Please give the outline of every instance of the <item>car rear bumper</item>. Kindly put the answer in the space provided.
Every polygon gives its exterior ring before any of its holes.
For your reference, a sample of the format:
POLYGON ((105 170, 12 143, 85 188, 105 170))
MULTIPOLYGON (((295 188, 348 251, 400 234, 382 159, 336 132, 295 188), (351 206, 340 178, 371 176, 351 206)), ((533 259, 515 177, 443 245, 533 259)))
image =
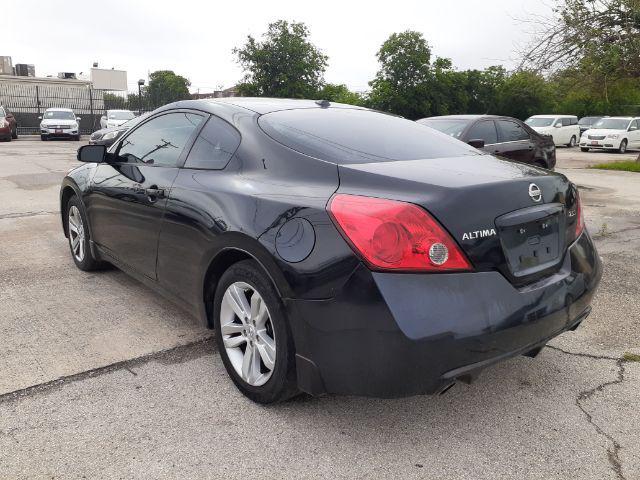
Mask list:
POLYGON ((468 381, 482 369, 505 358, 529 352, 533 353, 552 338, 567 330, 575 328, 590 312, 590 304, 602 274, 601 262, 589 235, 585 232, 571 247, 559 272, 534 284, 515 289, 499 272, 486 272, 424 275, 412 274, 372 273, 363 266, 358 267, 339 295, 329 300, 286 300, 295 344, 298 382, 301 389, 313 394, 331 393, 391 397, 440 392, 458 380, 468 381))

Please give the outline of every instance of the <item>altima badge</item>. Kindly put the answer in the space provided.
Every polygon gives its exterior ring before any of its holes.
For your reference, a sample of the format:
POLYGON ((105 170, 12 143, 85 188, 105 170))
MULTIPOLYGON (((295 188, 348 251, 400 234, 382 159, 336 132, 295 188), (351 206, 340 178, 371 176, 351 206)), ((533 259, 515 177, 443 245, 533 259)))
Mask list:
POLYGON ((496 230, 492 228, 491 229, 487 229, 465 233, 463 235, 462 240, 468 240, 488 237, 497 235, 496 234, 496 230))
POLYGON ((542 191, 536 184, 532 183, 529 186, 529 195, 534 202, 540 202, 542 199, 542 191))

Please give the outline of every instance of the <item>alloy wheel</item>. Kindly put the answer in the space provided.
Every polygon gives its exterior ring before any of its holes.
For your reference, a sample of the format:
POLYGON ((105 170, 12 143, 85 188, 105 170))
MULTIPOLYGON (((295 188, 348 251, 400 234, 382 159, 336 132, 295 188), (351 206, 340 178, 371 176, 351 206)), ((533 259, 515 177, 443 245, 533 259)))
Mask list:
POLYGON ((78 262, 83 262, 85 255, 85 233, 81 215, 79 210, 74 204, 69 210, 68 219, 69 237, 72 253, 78 262))
POLYGON ((229 360, 238 375, 248 384, 254 386, 264 385, 272 375, 275 366, 276 356, 276 341, 274 329, 268 309, 262 297, 255 288, 244 282, 235 282, 228 287, 222 298, 220 313, 220 331, 225 349, 229 360))

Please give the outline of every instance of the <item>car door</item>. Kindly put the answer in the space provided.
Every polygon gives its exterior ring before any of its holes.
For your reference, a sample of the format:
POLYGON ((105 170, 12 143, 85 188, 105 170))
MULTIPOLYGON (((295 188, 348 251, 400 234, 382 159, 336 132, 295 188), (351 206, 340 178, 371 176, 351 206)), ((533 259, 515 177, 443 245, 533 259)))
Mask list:
POLYGON ((638 119, 634 119, 630 124, 628 128, 628 137, 629 143, 628 147, 631 148, 636 149, 640 148, 640 125, 638 119))
POLYGON ((464 135, 464 141, 468 142, 472 140, 483 140, 485 144, 482 150, 492 154, 501 154, 502 148, 501 144, 498 141, 498 136, 495 124, 493 120, 479 120, 470 127, 464 135))
POLYGON ((195 294, 194 302, 201 301, 201 270, 207 263, 206 257, 210 252, 214 239, 228 228, 226 219, 234 213, 234 203, 228 192, 238 189, 238 177, 236 172, 228 172, 225 168, 239 146, 241 139, 240 133, 231 125, 213 114, 202 129, 177 176, 167 202, 166 211, 158 246, 158 282, 168 291, 183 299, 189 299, 195 294))
POLYGON ((500 155, 508 158, 522 162, 529 163, 533 162, 535 153, 534 148, 535 146, 524 126, 515 120, 507 119, 498 119, 496 122, 498 134, 498 140, 500 144, 500 155))
POLYGON ((160 114, 143 123, 129 133, 111 153, 112 160, 108 163, 99 164, 92 179, 86 203, 93 241, 122 263, 151 279, 156 279, 156 261, 158 236, 168 195, 186 151, 191 144, 204 117, 201 113, 182 110, 160 114))

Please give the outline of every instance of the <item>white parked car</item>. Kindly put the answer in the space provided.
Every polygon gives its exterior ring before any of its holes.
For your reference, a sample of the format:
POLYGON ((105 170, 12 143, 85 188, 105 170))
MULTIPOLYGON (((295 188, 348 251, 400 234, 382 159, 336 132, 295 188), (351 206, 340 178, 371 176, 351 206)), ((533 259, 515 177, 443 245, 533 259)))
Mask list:
POLYGON ((134 118, 135 118, 135 114, 129 110, 107 110, 105 114, 101 117, 100 122, 100 129, 117 127, 134 118))
POLYGON ((582 151, 587 151, 590 149, 603 149, 616 150, 621 153, 625 153, 629 149, 640 149, 640 117, 606 117, 595 123, 592 128, 584 132, 580 140, 580 147, 582 151))
POLYGON ((536 115, 527 119, 525 123, 540 134, 552 136, 555 145, 565 145, 570 147, 574 147, 580 138, 580 130, 577 117, 569 115, 536 115))
POLYGON ((51 138, 71 138, 75 140, 80 140, 80 122, 81 118, 76 116, 72 110, 67 108, 48 108, 39 119, 41 120, 40 127, 41 140, 45 141, 51 138))

